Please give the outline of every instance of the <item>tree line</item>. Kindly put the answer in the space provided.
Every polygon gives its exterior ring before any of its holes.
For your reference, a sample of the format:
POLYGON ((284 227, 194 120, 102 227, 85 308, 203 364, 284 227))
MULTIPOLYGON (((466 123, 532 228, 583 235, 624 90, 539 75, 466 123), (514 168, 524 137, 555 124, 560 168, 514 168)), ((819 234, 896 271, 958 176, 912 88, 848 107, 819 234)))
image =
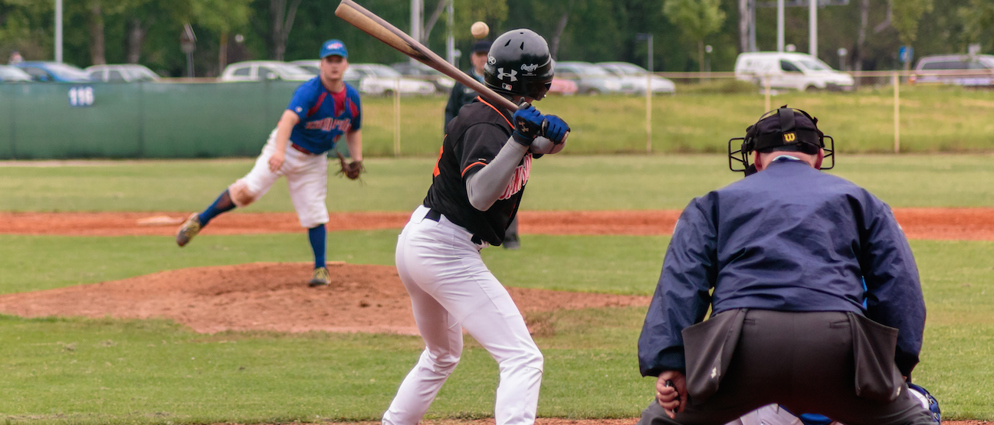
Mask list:
MULTIPOLYGON (((63 61, 82 67, 106 63, 140 63, 167 77, 185 76, 188 56, 180 49, 180 35, 188 23, 197 37, 193 59, 196 77, 216 77, 227 63, 257 59, 291 60, 316 58, 321 41, 331 38, 341 38, 349 48, 351 62, 394 63, 407 58, 334 16, 339 0, 63 0, 63 61)), ((755 3, 755 38, 758 51, 777 50, 776 0, 424 0, 425 43, 444 57, 447 30, 446 1, 453 1, 456 48, 468 53, 474 41, 468 29, 474 21, 485 21, 491 28, 490 40, 510 28, 531 28, 546 37, 556 60, 625 61, 647 66, 648 53, 646 35, 653 35, 653 70, 675 72, 703 70, 707 62, 711 71, 731 71, 737 54, 747 49, 745 20, 749 3, 755 3)), ((966 53, 969 45, 979 44, 982 53, 994 53, 994 0, 820 0, 825 6, 818 9, 818 57, 834 67, 861 70, 901 69, 898 48, 912 45, 915 57, 932 54, 966 53), (845 48, 848 55, 840 57, 838 49, 845 48)), ((0 0, 0 63, 16 49, 26 60, 53 60, 56 0, 0 0)), ((786 3, 805 5, 785 9, 785 40, 802 52, 808 52, 808 0, 790 0, 786 3)), ((357 0, 360 4, 402 29, 410 28, 410 0, 357 0)), ((462 58, 460 66, 468 67, 468 59, 462 58)))

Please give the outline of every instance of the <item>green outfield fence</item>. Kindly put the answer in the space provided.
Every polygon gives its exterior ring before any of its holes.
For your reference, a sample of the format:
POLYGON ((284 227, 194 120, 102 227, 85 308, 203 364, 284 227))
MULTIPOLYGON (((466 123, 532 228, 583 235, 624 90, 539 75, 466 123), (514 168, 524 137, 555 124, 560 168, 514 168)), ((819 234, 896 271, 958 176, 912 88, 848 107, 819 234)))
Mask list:
POLYGON ((0 159, 129 158, 175 158, 253 156, 259 153, 267 135, 274 127, 299 82, 270 81, 241 83, 25 83, 0 85, 0 159))
MULTIPOLYGON (((651 95, 551 96, 538 105, 545 112, 563 116, 573 126, 568 154, 709 153, 726 151, 728 138, 739 136, 763 112, 783 104, 806 109, 824 120, 842 152, 874 153, 994 151, 994 90, 905 84, 900 78, 908 73, 891 71, 850 73, 864 82, 857 93, 845 93, 780 91, 736 81, 732 73, 655 73, 676 82, 676 93, 651 95)), ((28 83, 0 84, 0 159, 156 158, 256 157, 300 82, 269 81, 253 82, 218 82, 214 79, 182 80, 144 83, 28 83)), ((395 91, 390 97, 363 95, 363 156, 436 156, 442 139, 443 112, 447 95, 400 97, 395 91)), ((344 142, 335 149, 348 153, 344 142)))

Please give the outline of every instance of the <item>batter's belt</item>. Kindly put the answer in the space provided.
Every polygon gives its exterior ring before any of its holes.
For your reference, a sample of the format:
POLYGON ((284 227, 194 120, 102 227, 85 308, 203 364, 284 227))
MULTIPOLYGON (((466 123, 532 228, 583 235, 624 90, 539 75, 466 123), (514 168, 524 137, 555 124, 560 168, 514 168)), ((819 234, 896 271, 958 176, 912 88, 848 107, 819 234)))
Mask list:
MULTIPOLYGON (((439 223, 442 214, 436 210, 430 208, 424 217, 428 219, 439 223)), ((475 235, 472 235, 471 242, 478 245, 482 244, 482 239, 475 235)))

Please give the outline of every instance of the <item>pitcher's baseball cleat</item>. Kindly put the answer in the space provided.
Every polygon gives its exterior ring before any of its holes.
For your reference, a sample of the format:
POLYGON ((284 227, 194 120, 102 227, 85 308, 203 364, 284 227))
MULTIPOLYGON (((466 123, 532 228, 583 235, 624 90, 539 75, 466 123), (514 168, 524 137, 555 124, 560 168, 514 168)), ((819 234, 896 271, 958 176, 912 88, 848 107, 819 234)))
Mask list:
POLYGON ((308 283, 308 287, 314 287, 328 285, 330 280, 330 275, 328 270, 326 267, 314 268, 312 279, 308 283))
POLYGON ((202 227, 200 222, 198 213, 193 213, 184 223, 179 229, 176 238, 176 243, 181 247, 185 246, 192 238, 198 234, 202 227))

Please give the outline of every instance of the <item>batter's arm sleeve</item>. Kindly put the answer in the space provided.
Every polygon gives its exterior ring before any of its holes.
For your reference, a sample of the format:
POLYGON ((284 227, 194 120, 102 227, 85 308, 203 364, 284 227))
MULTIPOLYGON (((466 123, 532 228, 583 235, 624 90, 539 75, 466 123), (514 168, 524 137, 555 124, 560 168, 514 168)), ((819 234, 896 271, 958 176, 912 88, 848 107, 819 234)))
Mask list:
POLYGON ((362 152, 362 130, 351 130, 346 133, 346 141, 349 151, 349 153, 353 161, 361 161, 363 157, 362 152))
POLYGON ((867 194, 868 200, 863 203, 861 236, 862 244, 860 263, 867 289, 866 296, 867 317, 879 323, 899 329, 895 363, 904 376, 909 376, 919 360, 926 314, 920 279, 914 257, 906 238, 888 206, 881 201, 867 194))
POLYGON ((638 352, 640 372, 644 376, 658 376, 662 371, 673 370, 685 373, 686 367, 682 330, 703 320, 711 303, 710 288, 714 285, 717 273, 716 228, 712 211, 713 205, 705 198, 697 198, 686 208, 679 219, 666 252, 662 269, 638 342, 638 352))
POLYGON ((528 148, 518 143, 513 143, 509 138, 495 158, 488 164, 471 174, 466 180, 467 195, 472 206, 481 211, 488 210, 498 199, 507 187, 524 155, 528 153, 528 148))

